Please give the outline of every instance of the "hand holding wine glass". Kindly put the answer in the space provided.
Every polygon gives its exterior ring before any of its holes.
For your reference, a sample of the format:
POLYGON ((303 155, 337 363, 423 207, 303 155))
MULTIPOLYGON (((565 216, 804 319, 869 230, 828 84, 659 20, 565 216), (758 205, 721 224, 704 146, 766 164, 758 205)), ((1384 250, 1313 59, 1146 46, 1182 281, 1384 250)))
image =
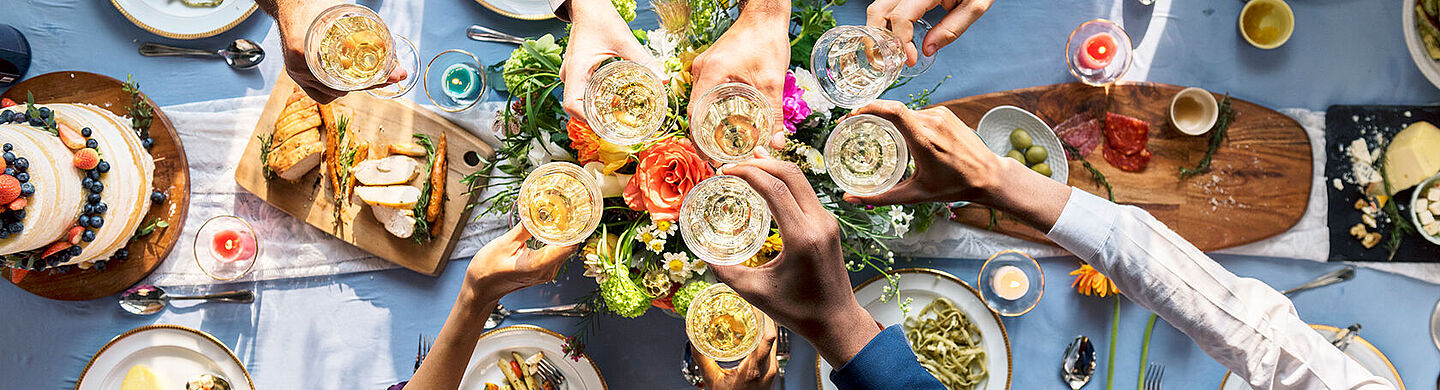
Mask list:
MULTIPOLYGON (((322 12, 329 8, 344 3, 339 0, 257 0, 258 5, 276 19, 283 47, 283 58, 287 73, 292 80, 313 99, 321 103, 328 103, 349 93, 332 88, 324 84, 315 76, 306 59, 306 38, 311 25, 322 12)), ((404 69, 397 67, 388 74, 386 82, 370 88, 380 88, 404 80, 408 75, 404 69)))
POLYGON ((560 71, 560 79, 564 86, 562 108, 572 117, 585 118, 583 100, 590 76, 604 61, 617 57, 636 62, 649 68, 657 74, 662 74, 660 64, 648 49, 640 44, 614 6, 609 0, 571 0, 573 22, 572 31, 564 55, 560 71))
MULTIPOLYGON (((771 108, 769 129, 763 129, 765 134, 772 133, 783 127, 781 107, 786 72, 790 57, 790 48, 788 35, 790 6, 788 1, 784 2, 753 0, 748 3, 737 20, 716 42, 693 61, 691 69, 694 79, 691 91, 691 102, 699 102, 705 94, 717 86, 727 83, 738 83, 747 84, 759 90, 771 108)), ((698 105, 691 104, 689 116, 694 119, 698 105)))
POLYGON ((774 344, 778 334, 777 328, 772 321, 765 321, 761 338, 757 347, 734 368, 723 368, 715 361, 699 351, 691 351, 700 369, 708 389, 758 390, 771 390, 778 373, 778 364, 775 353, 774 344))
POLYGON ((916 47, 923 47, 924 56, 933 56, 941 48, 951 43, 966 31, 991 5, 994 0, 875 0, 866 10, 866 25, 890 30, 900 39, 907 55, 907 65, 914 65, 918 59, 916 47), (923 46, 914 42, 914 22, 921 20, 926 12, 938 6, 945 8, 949 13, 924 36, 923 46))
POLYGON ((515 227, 493 240, 478 251, 467 268, 465 278, 465 286, 475 292, 482 302, 493 302, 511 292, 553 280, 564 261, 571 256, 580 244, 561 246, 547 245, 540 249, 529 249, 525 242, 533 236, 522 224, 515 227))

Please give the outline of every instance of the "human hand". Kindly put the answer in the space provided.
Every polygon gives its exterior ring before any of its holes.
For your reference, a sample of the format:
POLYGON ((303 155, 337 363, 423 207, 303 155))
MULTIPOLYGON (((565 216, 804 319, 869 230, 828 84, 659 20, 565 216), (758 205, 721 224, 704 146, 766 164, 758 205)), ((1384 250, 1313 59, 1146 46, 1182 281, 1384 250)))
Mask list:
POLYGON ((509 293, 517 290, 553 280, 557 272, 566 259, 570 257, 580 245, 558 246, 547 245, 539 250, 528 249, 526 242, 532 235, 521 225, 517 224, 514 228, 482 247, 472 259, 466 271, 465 286, 474 291, 481 302, 492 302, 509 293))
POLYGON ((778 373, 778 365, 774 347, 774 343, 777 337, 777 329, 773 321, 764 321, 763 332, 759 341, 759 345, 736 367, 727 369, 721 367, 713 360, 697 351, 692 347, 692 355, 701 369, 701 374, 705 378, 706 388, 720 390, 771 390, 778 373))
MULTIPOLYGON (((313 99, 321 103, 328 103, 349 93, 328 87, 316 78, 309 67, 305 55, 306 35, 315 18, 325 10, 336 5, 343 4, 341 0, 269 0, 261 2, 265 9, 276 19, 281 40, 283 58, 287 73, 292 80, 313 99)), ((404 69, 397 67, 389 74, 386 82, 370 88, 379 88, 405 79, 408 75, 404 69)))
POLYGON ((927 11, 938 6, 944 7, 949 13, 925 35, 923 45, 925 56, 932 56, 941 48, 951 43, 966 31, 970 25, 988 10, 994 0, 875 0, 866 10, 866 25, 887 29, 895 34, 900 40, 907 55, 907 65, 913 66, 918 59, 917 46, 914 42, 914 22, 921 19, 927 11))
POLYGON ((562 108, 572 117, 585 118, 583 100, 590 76, 604 61, 617 57, 636 62, 651 69, 658 75, 663 73, 659 62, 648 49, 640 44, 610 0, 572 0, 573 25, 561 66, 560 77, 564 86, 562 108))
POLYGON ((795 331, 816 346, 819 354, 836 367, 841 366, 862 349, 880 330, 873 319, 855 300, 839 242, 840 232, 834 216, 823 207, 803 173, 796 165, 773 159, 757 151, 757 158, 723 168, 723 172, 745 179, 766 201, 779 226, 784 247, 776 258, 766 264, 753 268, 743 265, 711 266, 716 276, 744 298, 783 325, 795 331))
MULTIPOLYGON (((788 33, 789 23, 789 5, 772 4, 759 0, 751 0, 734 24, 709 48, 696 57, 691 66, 693 78, 690 102, 697 102, 711 89, 723 83, 736 82, 754 86, 770 104, 772 129, 764 129, 772 134, 783 128, 782 99, 790 53, 788 33)), ((692 119, 699 104, 692 104, 688 114, 692 119)))

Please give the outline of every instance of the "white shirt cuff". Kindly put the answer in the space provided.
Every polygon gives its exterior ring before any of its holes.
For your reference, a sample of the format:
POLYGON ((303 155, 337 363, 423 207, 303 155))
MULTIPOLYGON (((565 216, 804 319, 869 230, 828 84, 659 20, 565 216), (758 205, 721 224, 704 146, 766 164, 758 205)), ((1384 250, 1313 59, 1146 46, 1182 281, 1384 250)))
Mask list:
POLYGON ((1088 260, 1094 257, 1110 238, 1114 230, 1115 220, 1120 214, 1118 205, 1085 191, 1072 187, 1068 200, 1060 216, 1046 237, 1082 259, 1088 260))

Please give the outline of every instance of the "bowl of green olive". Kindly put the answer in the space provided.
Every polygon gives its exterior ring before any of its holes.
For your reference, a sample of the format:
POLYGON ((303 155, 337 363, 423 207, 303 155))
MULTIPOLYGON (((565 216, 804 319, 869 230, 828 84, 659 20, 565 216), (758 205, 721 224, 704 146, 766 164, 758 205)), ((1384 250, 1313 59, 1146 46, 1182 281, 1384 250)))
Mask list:
POLYGON ((994 153, 1014 160, 1040 174, 1062 183, 1067 183, 1069 171, 1068 163, 1061 142, 1051 128, 1042 120, 1030 112, 1015 106, 1004 105, 996 107, 990 110, 981 118, 976 127, 977 134, 994 153))

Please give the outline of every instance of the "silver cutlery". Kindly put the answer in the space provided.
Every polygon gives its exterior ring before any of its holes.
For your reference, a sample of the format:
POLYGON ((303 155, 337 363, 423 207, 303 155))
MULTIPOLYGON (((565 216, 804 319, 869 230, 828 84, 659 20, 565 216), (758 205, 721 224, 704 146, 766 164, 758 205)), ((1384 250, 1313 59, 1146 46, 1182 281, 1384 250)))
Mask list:
POLYGON ((582 317, 590 313, 592 309, 584 304, 571 304, 537 308, 528 308, 509 310, 499 303, 486 320, 485 329, 491 329, 497 327, 507 319, 514 315, 548 315, 572 317, 582 317))
POLYGON ((778 376, 778 388, 781 390, 786 390, 785 377, 786 370, 791 354, 791 347, 789 331, 783 327, 779 327, 778 332, 776 355, 778 366, 777 372, 778 376))
POLYGON ((1095 350, 1089 339, 1084 336, 1077 336, 1069 345, 1065 351, 1062 366, 1062 379, 1074 390, 1078 390, 1088 383, 1095 371, 1096 367, 1095 350))
POLYGON ((537 361, 535 366, 536 372, 546 380, 550 382, 558 389, 564 388, 564 384, 566 379, 563 373, 547 359, 542 358, 537 361))
POLYGON ((231 384, 226 379, 215 374, 201 374, 186 382, 185 390, 232 390, 231 384))
POLYGON ((420 368, 432 345, 433 340, 428 340, 422 333, 419 337, 419 343, 417 349, 417 353, 414 366, 414 370, 411 372, 418 372, 419 367, 420 368))
POLYGON ((1354 266, 1347 266, 1341 269, 1324 274, 1310 281, 1290 289, 1282 291, 1282 295, 1291 295, 1303 291, 1339 283, 1353 279, 1356 271, 1354 266))
POLYGON ((237 39, 229 44, 226 48, 214 51, 187 48, 171 46, 154 43, 145 43, 140 46, 139 53, 144 56, 185 56, 222 58, 231 68, 242 70, 254 68, 265 59, 265 52, 256 42, 246 39, 237 39))
POLYGON ((1362 328, 1361 324, 1357 323, 1351 325, 1345 329, 1341 329, 1332 339, 1331 344, 1343 352, 1347 348, 1350 343, 1362 328))
POLYGON ((681 373, 688 383, 698 388, 703 388, 705 384, 701 369, 694 359, 690 342, 689 343, 688 339, 683 349, 681 373))
POLYGON ((1143 390, 1161 390, 1162 381, 1164 372, 1164 365, 1154 363, 1150 363, 1147 368, 1146 372, 1146 376, 1143 383, 1143 390))
POLYGON ((472 25, 466 29, 466 36, 472 40, 481 41, 505 43, 519 45, 523 43, 524 39, 503 32, 479 25, 472 25))
POLYGON ((170 300, 200 300, 212 302, 245 303, 252 303, 255 295, 249 290, 241 290, 194 296, 171 296, 166 294, 164 290, 159 287, 151 285, 140 285, 133 287, 122 294, 119 304, 125 311, 137 315, 150 315, 158 313, 167 307, 170 300))

